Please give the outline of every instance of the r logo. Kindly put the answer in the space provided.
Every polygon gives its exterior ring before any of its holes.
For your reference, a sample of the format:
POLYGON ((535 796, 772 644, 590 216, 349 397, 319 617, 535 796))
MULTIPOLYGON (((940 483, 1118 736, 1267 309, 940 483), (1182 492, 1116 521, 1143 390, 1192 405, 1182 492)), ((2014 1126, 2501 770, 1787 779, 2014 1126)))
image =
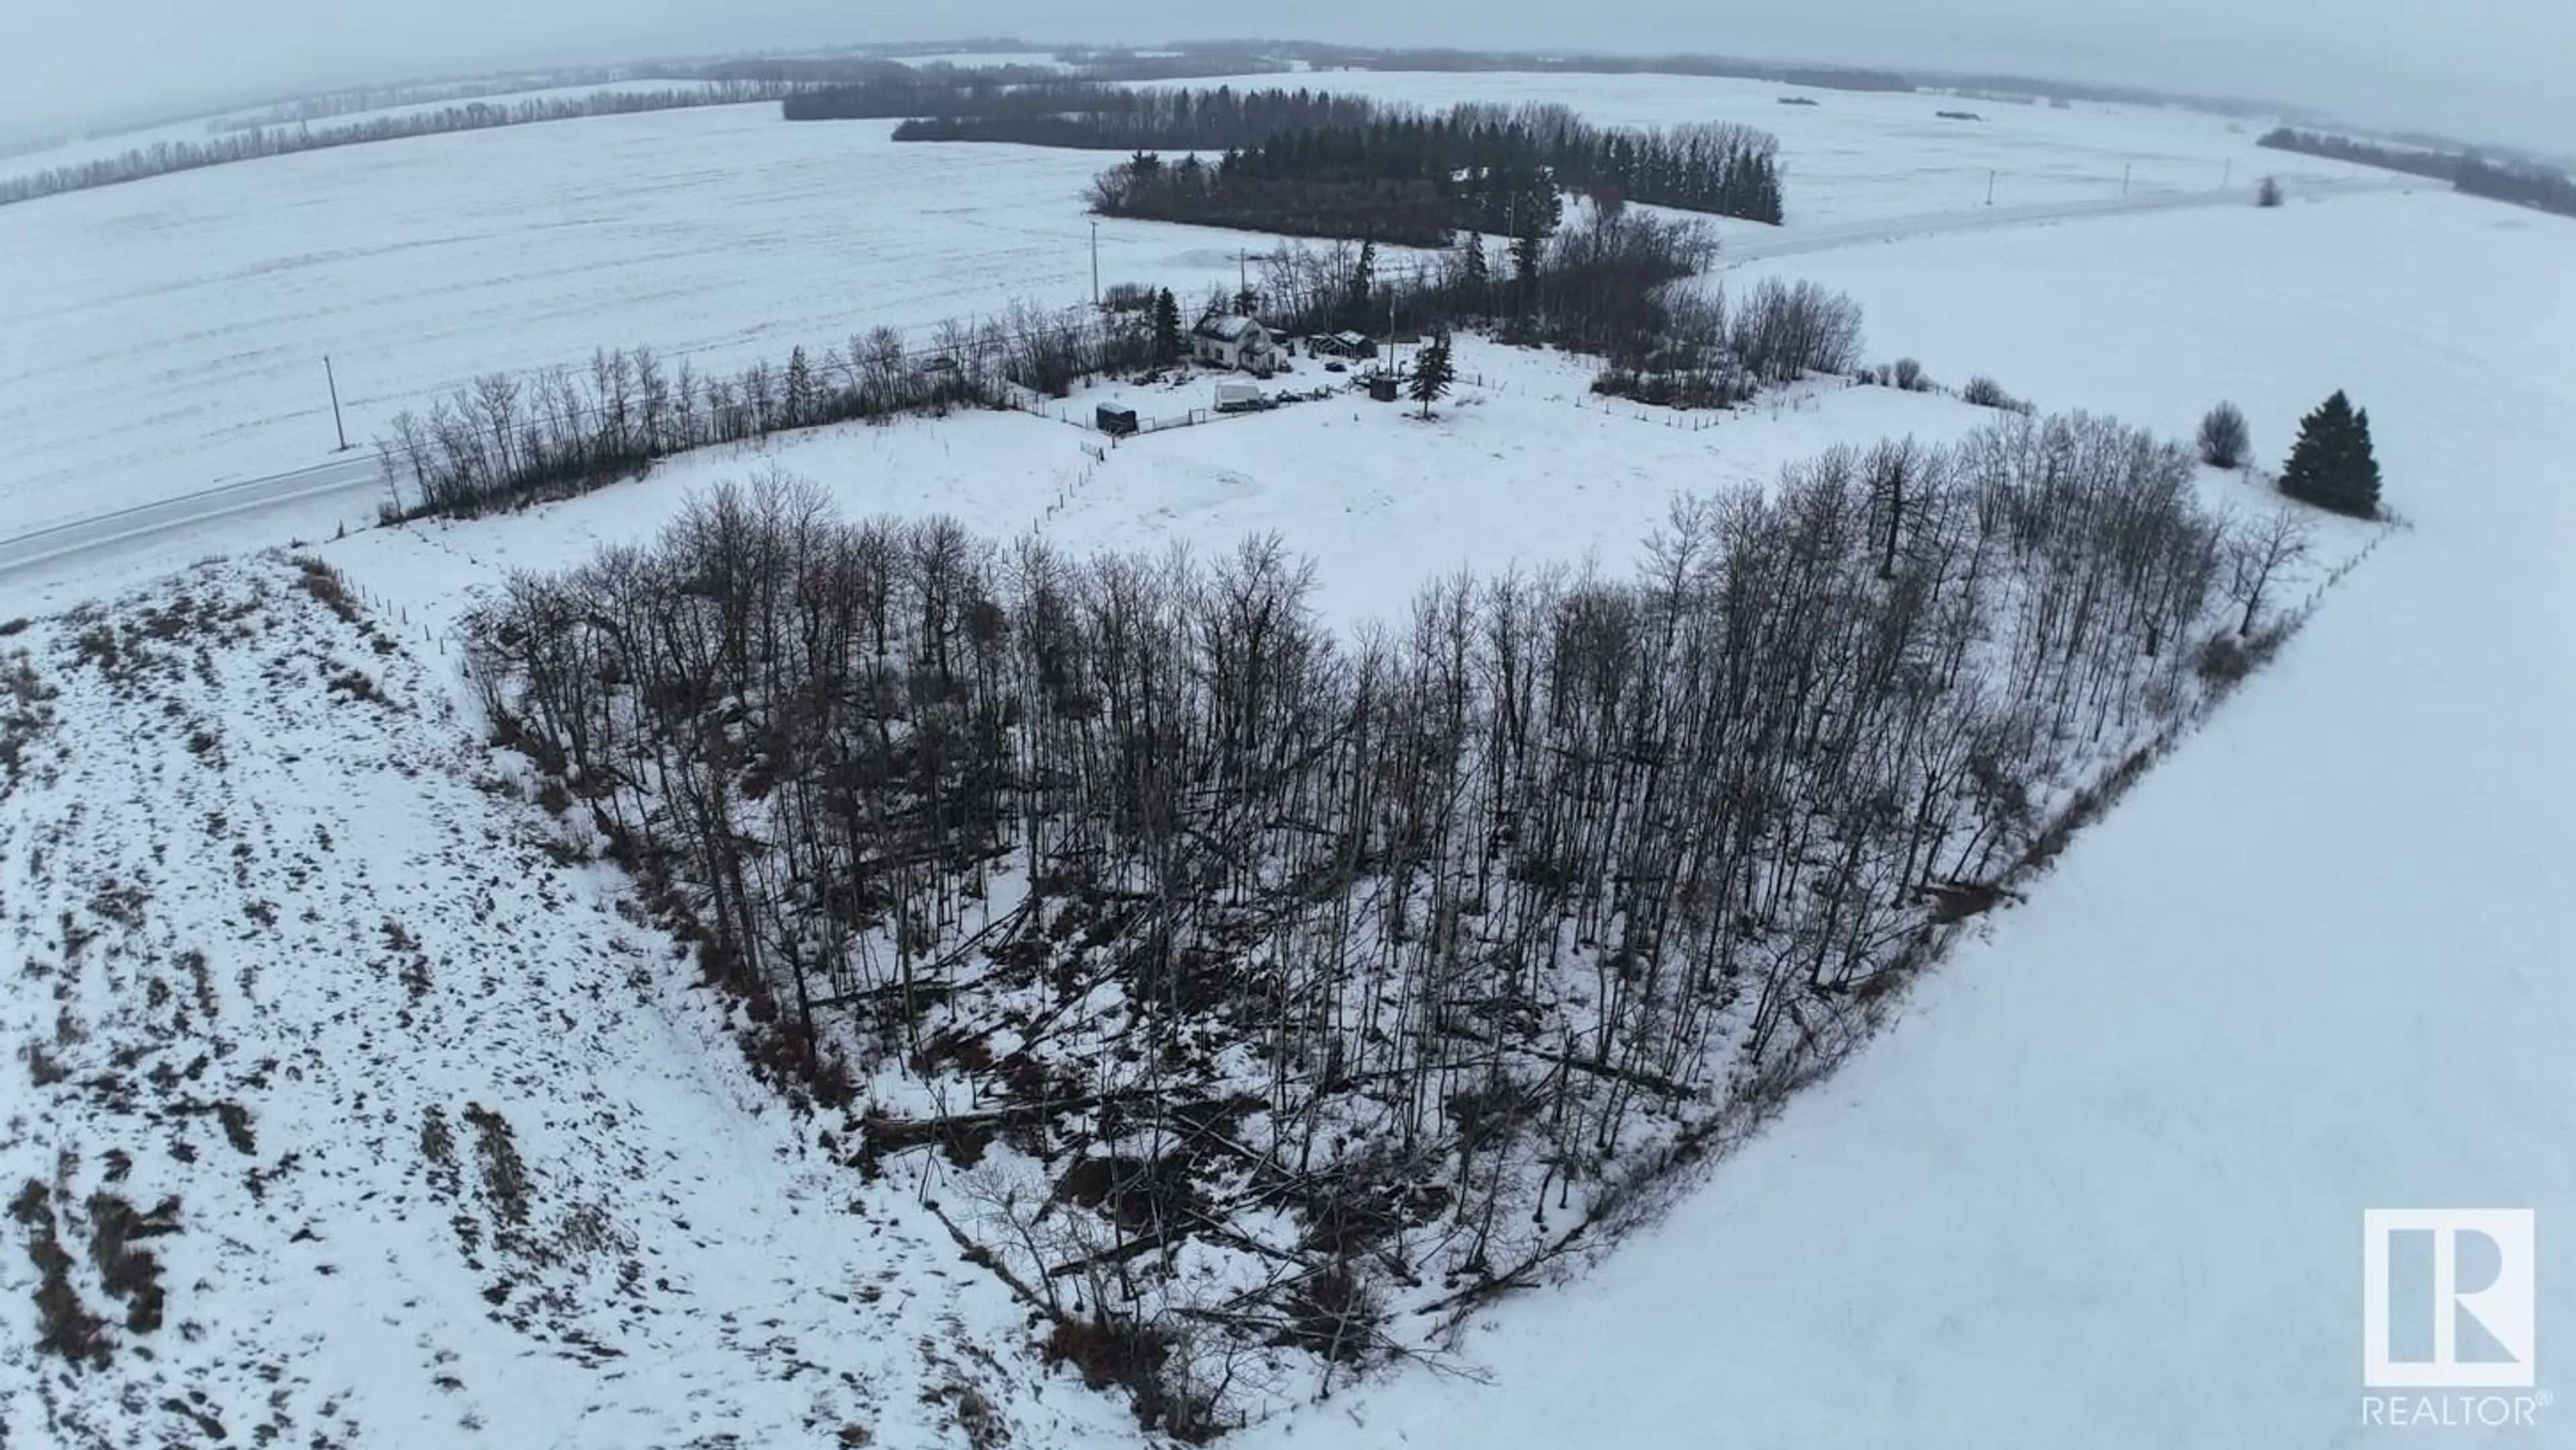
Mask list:
POLYGON ((2535 1384, 2536 1256, 2535 1213, 2531 1210, 2372 1210, 2364 1214, 2364 1383, 2369 1388, 2525 1388, 2535 1384))

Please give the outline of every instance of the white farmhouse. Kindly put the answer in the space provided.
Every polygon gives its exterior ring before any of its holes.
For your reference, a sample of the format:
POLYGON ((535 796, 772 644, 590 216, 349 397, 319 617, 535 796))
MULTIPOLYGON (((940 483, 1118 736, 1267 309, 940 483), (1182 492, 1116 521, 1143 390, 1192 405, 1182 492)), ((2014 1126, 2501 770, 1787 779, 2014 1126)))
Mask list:
POLYGON ((1263 325, 1251 317, 1213 314, 1202 319, 1191 332, 1192 359, 1202 365, 1246 371, 1267 377, 1276 365, 1277 353, 1275 339, 1263 325))

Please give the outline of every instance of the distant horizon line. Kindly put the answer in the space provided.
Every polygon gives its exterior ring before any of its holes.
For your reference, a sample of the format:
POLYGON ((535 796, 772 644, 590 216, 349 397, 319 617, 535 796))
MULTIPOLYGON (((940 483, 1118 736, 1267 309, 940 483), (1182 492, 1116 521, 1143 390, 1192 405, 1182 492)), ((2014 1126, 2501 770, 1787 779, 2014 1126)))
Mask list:
MULTIPOLYGON (((2318 107, 2265 98, 2168 89, 2158 85, 2080 80, 2011 71, 1868 63, 1852 60, 1691 49, 1622 48, 1618 46, 1484 48, 1454 45, 1385 45, 1274 36, 1174 36, 1154 41, 1032 40, 1024 36, 969 36, 915 40, 879 40, 642 55, 620 60, 559 60, 243 93, 174 110, 153 106, 91 115, 81 125, 35 126, 16 135, 0 135, 0 156, 18 154, 357 91, 553 76, 576 72, 833 57, 874 57, 899 62, 907 57, 981 51, 1053 56, 1069 51, 1235 50, 1286 59, 1309 59, 1296 51, 1342 53, 1361 58, 1440 56, 1466 61, 1551 63, 1577 74, 1656 73, 1652 62, 1686 62, 1893 76, 1914 89, 1963 86, 2107 103, 2170 106, 2222 115, 2260 113, 2312 125, 2328 124, 2366 136, 2460 150, 2536 158, 2576 166, 2576 144, 2556 153, 2534 145, 2476 141, 2439 131, 2347 117, 2318 107), (1585 72, 1583 61, 1614 61, 1638 65, 1636 72, 1585 72)), ((1487 64, 1460 73, 1511 74, 1509 65, 1487 64)))

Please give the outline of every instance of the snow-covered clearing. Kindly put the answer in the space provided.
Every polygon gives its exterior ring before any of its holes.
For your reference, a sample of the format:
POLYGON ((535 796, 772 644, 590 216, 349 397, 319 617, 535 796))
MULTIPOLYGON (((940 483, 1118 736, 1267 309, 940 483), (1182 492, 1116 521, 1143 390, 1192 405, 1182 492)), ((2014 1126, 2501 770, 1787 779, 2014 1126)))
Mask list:
MULTIPOLYGON (((1007 539, 1035 529, 1072 550, 1223 551, 1249 534, 1274 532, 1319 565, 1320 604, 1337 624, 1405 619, 1420 588, 1441 573, 1597 561, 1607 573, 1624 577, 1676 494, 1769 483, 1783 466, 1843 442, 1912 434, 1928 442, 1951 440, 1996 416, 1938 396, 1820 383, 1736 414, 1679 414, 1589 395, 1592 360, 1458 339, 1463 386, 1424 423, 1412 404, 1378 404, 1356 392, 1144 435, 1120 443, 1052 416, 987 412, 812 430, 757 447, 706 450, 661 463, 647 480, 507 517, 359 532, 323 551, 420 621, 440 630, 508 570, 575 563, 604 542, 647 542, 694 492, 776 468, 826 484, 844 516, 952 514, 984 536, 1007 539)), ((1051 408, 1082 419, 1100 402, 1127 404, 1147 419, 1209 412, 1213 382, 1203 373, 1175 386, 1104 385, 1051 408)), ((1346 380, 1302 359, 1272 387, 1285 392, 1346 380)))
POLYGON ((676 944, 615 909, 623 880, 560 864, 509 760, 483 751, 446 703, 443 660, 406 651, 362 613, 341 618, 313 577, 275 557, 204 568, 2 640, 0 932, 11 944, 0 1026, 8 1050, 0 1177, 15 1214, 0 1261, 0 1444, 75 1447, 181 1444, 620 1446, 1070 1444, 1115 1430, 1125 1412, 1015 1352, 1020 1314, 895 1186, 867 1186, 837 1160, 826 1125, 794 1119, 751 1077, 676 944), (53 1331, 100 1344, 100 1367, 72 1368, 37 1346, 53 1331), (40 1286, 54 1277, 74 1296, 61 1318, 40 1317, 40 1286))
POLYGON ((2419 524, 2374 554, 2271 666, 2065 854, 2051 877, 1914 990, 1903 1022, 1580 1284, 1502 1306, 1463 1346, 1490 1383, 1415 1373, 1246 1438, 1249 1446, 1491 1445, 2228 1446, 2570 1443, 2563 1401, 2535 1428, 2451 1431, 2362 1426, 2360 1226, 2364 1207, 2536 1207, 2540 1220, 2539 1385, 2565 1395, 2576 1332, 2576 1262, 2557 1246, 2576 1217, 2575 973, 2563 917, 2576 877, 2563 837, 2576 797, 2563 742, 2576 709, 2576 585, 2559 558, 2576 527, 2563 461, 2576 451, 2576 228, 2462 199, 2425 196, 2274 213, 2129 220, 2066 232, 1933 241, 1813 269, 1869 306, 1878 353, 1917 349, 1946 377, 1967 359, 2059 406, 2093 404, 2176 429, 2222 394, 2246 404, 2263 458, 2278 458, 2298 412, 2338 384, 2371 410, 2392 502, 2419 524))
MULTIPOLYGON (((1411 403, 1378 404, 1355 392, 1143 435, 1118 443, 1073 423, 1104 403, 1128 406, 1146 419, 1208 416, 1214 383, 1204 372, 1162 385, 1105 384, 1050 406, 1049 415, 988 411, 809 430, 756 445, 704 450, 659 463, 647 479, 505 517, 362 529, 316 546, 435 642, 511 571, 560 569, 609 544, 649 542, 693 494, 776 470, 825 484, 843 517, 952 515, 988 539, 1036 532, 1070 550, 1223 552, 1248 535, 1272 533, 1317 564, 1318 605, 1337 627, 1404 621, 1422 587, 1442 574, 1585 565, 1624 578, 1678 496, 1770 485, 1785 466, 1843 444, 1910 436, 1928 444, 1955 440, 1998 416, 1945 396, 1819 381, 1734 412, 1674 412, 1591 395, 1592 359, 1457 338, 1461 388, 1424 423, 1411 403)), ((2291 571, 2301 589, 2367 544, 2371 530, 2320 517, 2314 553, 2291 571)), ((2205 472, 2201 483, 2212 506, 2249 511, 2273 507, 2270 492, 2233 475, 2205 472)), ((1305 358, 1270 387, 1284 393, 1345 381, 1305 358)), ((2162 427, 2180 437, 2195 418, 2162 427)))

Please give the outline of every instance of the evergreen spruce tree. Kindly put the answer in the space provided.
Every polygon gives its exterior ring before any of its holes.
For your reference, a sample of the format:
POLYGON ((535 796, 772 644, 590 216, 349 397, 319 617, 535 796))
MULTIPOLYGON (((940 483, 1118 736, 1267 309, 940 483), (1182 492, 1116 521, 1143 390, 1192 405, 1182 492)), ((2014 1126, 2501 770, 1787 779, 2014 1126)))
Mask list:
POLYGON ((1527 307, 1544 259, 1547 232, 1532 230, 1516 235, 1511 246, 1515 283, 1520 295, 1520 306, 1527 307))
POLYGON ((1157 294, 1153 309, 1153 347, 1156 360, 1166 365, 1176 362, 1183 351, 1184 339, 1181 318, 1176 298, 1169 288, 1164 288, 1157 294))
POLYGON ((1432 404, 1447 392, 1455 379, 1449 335, 1443 332, 1436 335, 1418 354, 1408 386, 1409 396, 1421 405, 1421 417, 1430 418, 1432 404))
POLYGON ((1364 239, 1338 319, 1339 326, 1347 329, 1365 331, 1374 294, 1377 257, 1373 239, 1364 239))
POLYGON ((2300 433, 2279 482, 2283 494, 2331 511, 2363 518, 2377 517, 2381 482, 2370 436, 2366 410, 2356 411, 2340 389, 2301 422, 2300 433))
POLYGON ((815 420, 819 410, 814 370, 804 348, 799 344, 792 351, 784 379, 783 421, 785 427, 800 427, 815 420))

